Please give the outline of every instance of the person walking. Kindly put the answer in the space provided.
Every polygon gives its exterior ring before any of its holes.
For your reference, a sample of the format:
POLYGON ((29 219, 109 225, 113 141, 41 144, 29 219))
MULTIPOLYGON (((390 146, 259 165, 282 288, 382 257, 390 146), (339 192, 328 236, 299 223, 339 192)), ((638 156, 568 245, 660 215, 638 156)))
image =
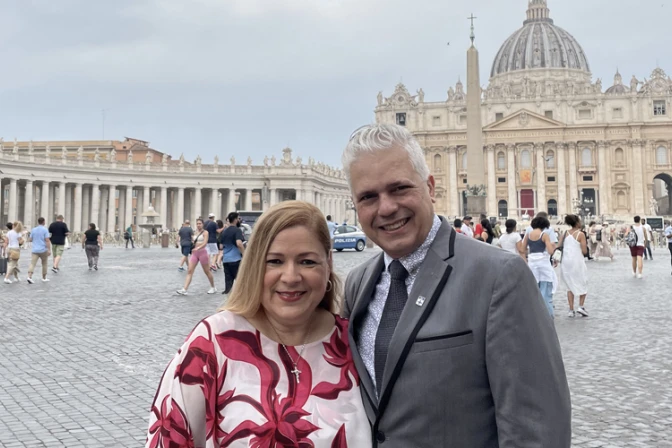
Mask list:
POLYGON ((53 259, 52 272, 56 274, 60 272, 59 264, 63 255, 66 245, 66 240, 70 233, 67 225, 64 221, 63 215, 58 215, 55 221, 51 223, 48 229, 50 236, 50 242, 51 240, 53 259))
POLYGON ((650 225, 646 221, 646 219, 642 219, 641 222, 645 235, 645 243, 644 260, 653 260, 652 253, 651 245, 653 238, 653 231, 650 225), (647 256, 648 253, 648 258, 647 256))
POLYGON ((99 251, 103 249, 103 242, 100 233, 96 228, 96 223, 90 223, 88 229, 85 233, 85 237, 82 243, 82 248, 85 249, 87 258, 89 271, 94 270, 98 271, 99 251))
POLYGON ((665 229, 664 234, 668 244, 668 248, 670 252, 671 258, 671 264, 672 262, 672 221, 670 221, 667 228, 665 229))
POLYGON ((326 216, 327 226, 332 239, 332 241, 334 237, 334 233, 337 227, 335 223, 333 222, 331 214, 326 216))
POLYGON ((595 260, 598 261, 600 257, 606 257, 610 258, 613 263, 614 259, 614 256, 611 249, 611 237, 612 239, 611 229, 609 228, 609 224, 605 222, 602 225, 597 227, 597 247, 596 251, 594 255, 595 260))
POLYGON ((478 239, 490 245, 491 245, 495 237, 495 233, 494 232, 491 224, 488 219, 481 219, 480 226, 481 232, 478 239))
POLYGON ((128 245, 130 241, 133 250, 135 247, 133 237, 133 232, 132 225, 129 225, 126 229, 124 234, 124 238, 126 241, 125 248, 128 249, 128 245))
POLYGON ((218 269, 223 269, 222 263, 223 259, 223 245, 222 240, 223 232, 225 229, 225 223, 221 220, 216 220, 217 226, 217 241, 218 253, 216 257, 215 264, 218 269))
POLYGON ((45 225, 45 219, 41 216, 38 220, 38 226, 33 228, 30 235, 30 241, 32 241, 32 248, 31 261, 28 272, 27 281, 30 284, 34 284, 32 277, 38 260, 41 260, 42 276, 42 282, 50 282, 47 277, 49 256, 51 256, 51 244, 49 236, 49 232, 45 225))
POLYGON ((541 293, 543 299, 550 316, 554 319, 553 295, 556 289, 557 283, 557 278, 554 269, 550 262, 550 256, 555 250, 555 246, 551 241, 549 235, 543 231, 550 228, 550 223, 546 217, 535 217, 531 223, 533 229, 530 233, 525 235, 522 246, 529 249, 529 253, 527 259, 528 265, 534 276, 541 293))
POLYGON ((208 220, 204 222, 204 230, 207 231, 208 239, 206 249, 209 259, 210 268, 213 272, 217 272, 216 260, 219 252, 217 244, 217 233, 218 227, 214 217, 216 217, 214 213, 210 213, 208 220))
POLYGON ((463 225, 462 225, 461 229, 463 234, 468 237, 473 238, 474 238, 474 232, 472 228, 471 227, 471 223, 472 217, 470 216, 465 216, 462 220, 463 225))
POLYGON ((646 232, 644 226, 642 225, 640 216, 634 216, 634 225, 628 229, 625 236, 627 240, 629 234, 633 232, 636 236, 636 243, 634 246, 630 246, 630 250, 632 259, 632 270, 633 276, 640 279, 643 278, 643 258, 645 253, 646 243, 646 232))
POLYGON ((211 287, 207 292, 207 294, 213 294, 217 291, 215 287, 214 278, 209 268, 209 257, 207 249, 208 239, 208 232, 204 227, 204 221, 199 217, 196 222, 197 226, 196 232, 196 236, 193 242, 193 246, 189 261, 189 265, 187 275, 183 287, 175 292, 180 295, 188 295, 188 289, 192 280, 196 267, 200 264, 208 279, 211 287))
POLYGON ((182 255, 178 271, 184 272, 186 270, 184 267, 185 262, 188 262, 188 259, 191 254, 193 246, 193 235, 194 233, 189 220, 186 220, 178 232, 178 235, 180 239, 180 243, 181 251, 182 255))
POLYGON ((568 317, 573 318, 578 314, 584 317, 588 317, 588 313, 585 308, 585 302, 588 290, 587 291, 588 273, 584 255, 587 250, 587 242, 585 234, 582 231, 582 224, 580 218, 575 215, 567 215, 564 222, 571 228, 561 236, 560 244, 563 248, 563 253, 561 265, 561 270, 563 281, 567 288, 569 310, 568 317), (579 296, 579 307, 575 310, 575 296, 579 296))
POLYGON ((6 224, 9 231, 5 239, 5 248, 4 252, 8 255, 8 265, 4 280, 4 283, 11 284, 12 280, 9 278, 14 274, 15 282, 20 282, 18 264, 21 252, 21 247, 24 243, 24 240, 22 236, 23 228, 23 224, 19 221, 16 222, 6 224))
POLYGON ((229 294, 237 277, 239 268, 245 249, 243 242, 244 240, 242 231, 239 226, 240 222, 239 214, 236 212, 230 212, 227 218, 229 225, 224 231, 222 237, 222 242, 224 246, 224 251, 223 266, 225 278, 225 289, 222 294, 227 295, 229 294))
POLYGON ((501 248, 506 251, 510 252, 514 254, 520 254, 525 258, 522 254, 523 254, 522 238, 520 234, 516 232, 517 226, 517 221, 513 219, 508 219, 505 223, 506 234, 501 235, 498 241, 497 246, 501 248))

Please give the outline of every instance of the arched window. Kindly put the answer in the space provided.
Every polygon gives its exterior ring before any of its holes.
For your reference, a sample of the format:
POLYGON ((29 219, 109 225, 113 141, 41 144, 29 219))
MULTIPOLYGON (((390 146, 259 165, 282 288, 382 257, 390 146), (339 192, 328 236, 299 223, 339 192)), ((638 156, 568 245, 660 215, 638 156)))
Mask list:
POLYGON ((529 151, 524 149, 521 153, 521 163, 520 161, 521 168, 531 168, 531 156, 529 151))
POLYGON ((550 150, 546 152, 546 168, 549 169, 555 169, 556 165, 555 162, 555 155, 554 151, 550 150))
POLYGON ((467 169, 467 152, 465 151, 462 157, 462 170, 466 171, 467 169))
POLYGON ((558 214, 557 205, 557 201, 553 199, 552 199, 548 201, 547 207, 547 211, 550 216, 557 216, 558 214))
POLYGON ((498 213, 500 217, 508 217, 508 205, 506 200, 500 200, 498 203, 498 213))
POLYGON ((616 163, 620 165, 624 164, 625 160, 624 150, 621 148, 617 148, 615 151, 615 159, 616 163))
POLYGON ((499 152, 497 156, 497 169, 500 170, 505 170, 506 168, 506 158, 504 153, 503 152, 499 152))
POLYGON ((440 154, 436 154, 434 157, 434 170, 437 171, 441 171, 442 158, 440 154))
POLYGON ((619 191, 617 194, 617 200, 618 208, 621 209, 625 209, 627 208, 626 195, 624 191, 619 191))
POLYGON ((585 167, 589 167, 593 166, 592 159, 592 152, 590 148, 585 148, 582 150, 581 159, 581 166, 585 167))
POLYGON ((659 146, 656 151, 656 164, 659 165, 667 165, 668 163, 668 153, 667 148, 663 146, 659 146))

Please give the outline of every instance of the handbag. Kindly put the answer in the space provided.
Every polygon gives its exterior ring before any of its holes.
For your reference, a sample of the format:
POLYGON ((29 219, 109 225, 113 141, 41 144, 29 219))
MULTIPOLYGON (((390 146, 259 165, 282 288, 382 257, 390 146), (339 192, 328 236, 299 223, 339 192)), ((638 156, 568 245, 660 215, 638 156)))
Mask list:
POLYGON ((565 240, 567 235, 567 231, 566 231, 563 237, 563 244, 555 249, 555 250, 551 256, 551 262, 554 263, 561 263, 563 255, 564 243, 565 240))
POLYGON ((20 250, 18 249, 13 248, 9 250, 9 260, 12 261, 18 261, 20 257, 20 250))

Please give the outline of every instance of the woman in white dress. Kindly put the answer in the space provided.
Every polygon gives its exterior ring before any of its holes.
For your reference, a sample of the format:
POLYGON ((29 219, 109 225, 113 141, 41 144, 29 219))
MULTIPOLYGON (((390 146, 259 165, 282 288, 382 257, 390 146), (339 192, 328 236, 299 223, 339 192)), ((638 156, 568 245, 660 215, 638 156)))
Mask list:
POLYGON ((597 236, 597 248, 595 253, 593 256, 597 262, 602 257, 607 258, 607 257, 614 261, 614 257, 611 248, 611 230, 606 222, 601 225, 596 226, 597 236))
POLYGON ((587 243, 585 235, 581 230, 581 221, 579 217, 575 215, 567 215, 564 222, 571 227, 568 231, 563 234, 560 241, 560 245, 563 249, 561 268, 562 277, 567 289, 569 308, 568 317, 573 318, 578 314, 584 317, 588 317, 588 313, 585 308, 585 301, 587 294, 587 287, 588 277, 587 268, 584 257, 587 251, 587 243), (575 310, 574 308, 575 296, 579 296, 579 307, 575 310))

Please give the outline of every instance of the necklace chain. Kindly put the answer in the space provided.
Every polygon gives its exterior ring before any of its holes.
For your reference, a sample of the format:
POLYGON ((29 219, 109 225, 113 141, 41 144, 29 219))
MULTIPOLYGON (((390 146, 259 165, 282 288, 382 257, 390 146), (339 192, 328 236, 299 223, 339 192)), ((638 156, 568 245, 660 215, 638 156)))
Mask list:
POLYGON ((301 359, 311 332, 312 322, 309 326, 303 343, 298 353, 298 358, 295 362, 287 348, 287 347, 282 340, 277 330, 270 320, 266 314, 265 316, 274 332, 278 340, 292 363, 294 369, 290 372, 295 375, 296 381, 297 383, 301 383, 299 379, 302 372, 299 370, 297 365, 300 359, 301 359))

